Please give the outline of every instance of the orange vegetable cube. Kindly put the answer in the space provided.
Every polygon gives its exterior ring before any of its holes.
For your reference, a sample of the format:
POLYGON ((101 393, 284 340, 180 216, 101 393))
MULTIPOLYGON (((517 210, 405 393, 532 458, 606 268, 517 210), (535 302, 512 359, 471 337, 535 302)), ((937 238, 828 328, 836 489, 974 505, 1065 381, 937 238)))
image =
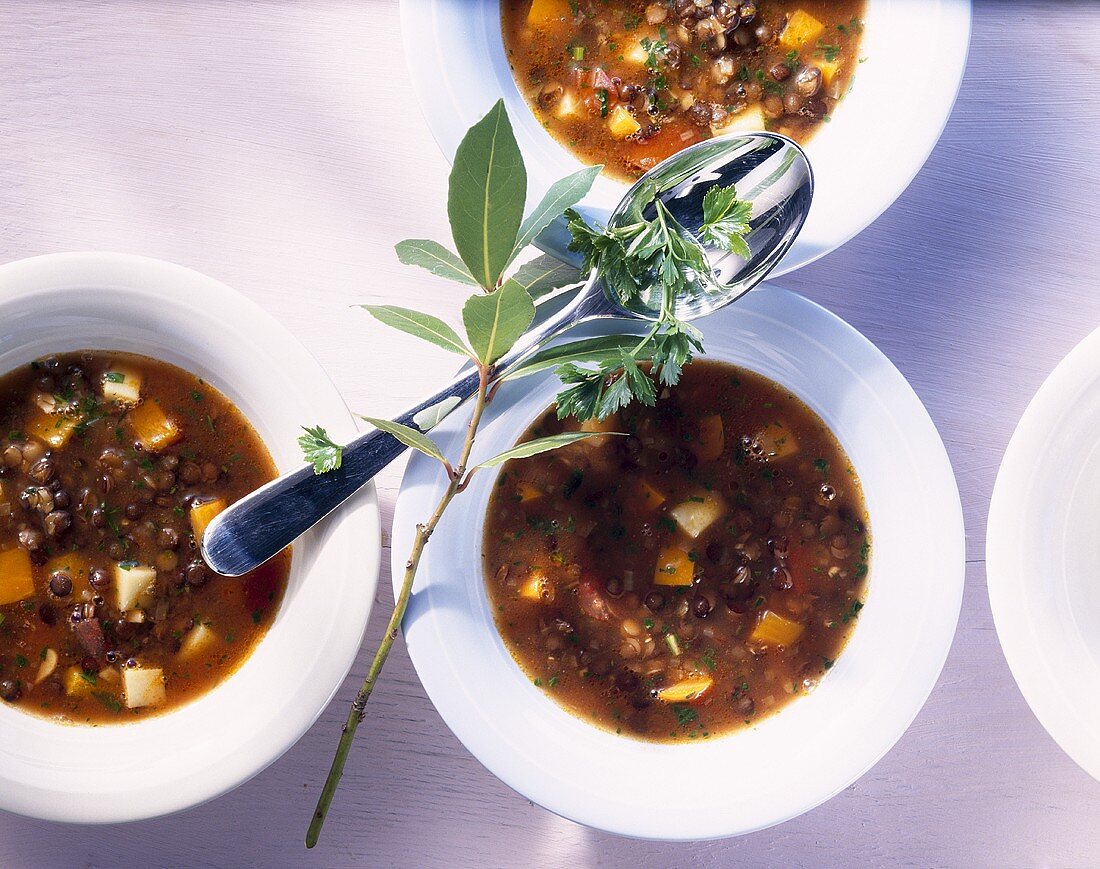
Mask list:
POLYGON ((641 125, 623 104, 615 106, 607 120, 608 130, 615 139, 624 139, 640 131, 641 125))
POLYGON ((790 17, 785 28, 780 35, 779 42, 785 49, 799 49, 805 44, 815 42, 824 30, 824 24, 814 16, 799 8, 790 17))
POLYGON ((520 502, 525 503, 545 497, 543 491, 531 484, 526 482, 520 482, 517 487, 520 502))
POLYGON ((543 571, 535 569, 519 590, 521 598, 535 602, 544 603, 552 603, 555 597, 555 588, 547 575, 543 571))
POLYGON ((700 700, 707 694, 713 685, 713 678, 702 674, 694 674, 684 678, 670 686, 657 690, 657 696, 662 702, 671 703, 688 703, 700 700))
POLYGON ((207 527, 214 518, 226 509, 227 505, 225 499, 220 498, 212 500, 193 502, 190 512, 190 522, 196 543, 200 542, 207 527))
POLYGON ((25 433, 44 442, 54 449, 59 449, 65 446, 71 438, 80 422, 78 419, 58 414, 50 414, 43 412, 38 412, 25 426, 25 433))
POLYGON ((93 675, 86 676, 81 668, 76 666, 71 666, 65 672, 63 680, 66 694, 70 696, 85 696, 90 694, 94 686, 93 682, 97 677, 93 675))
POLYGON ((134 435, 140 444, 148 451, 157 452, 175 443, 181 435, 178 427, 164 412, 157 401, 146 401, 127 415, 134 435))
POLYGON ((28 552, 20 548, 13 548, 0 552, 0 605, 10 604, 24 599, 33 596, 35 592, 30 557, 28 552))
POLYGON ((660 552, 656 563, 654 575, 654 583, 659 585, 682 586, 690 586, 694 576, 694 564, 690 558, 688 552, 678 547, 665 547, 660 552))
POLYGON ((641 498, 646 508, 653 510, 659 508, 666 500, 666 496, 656 489, 646 481, 642 481, 640 488, 641 498))
POLYGON ((714 414, 701 417, 699 423, 698 434, 695 440, 691 442, 691 446, 697 457, 702 461, 712 461, 720 457, 725 447, 724 425, 721 416, 714 414))
POLYGON ((571 17, 571 11, 568 0, 533 0, 527 16, 527 24, 534 26, 543 26, 556 19, 565 19, 571 17))
POLYGON ((779 615, 769 610, 764 610, 750 636, 752 642, 764 645, 772 645, 789 646, 798 640, 804 629, 804 625, 779 615))

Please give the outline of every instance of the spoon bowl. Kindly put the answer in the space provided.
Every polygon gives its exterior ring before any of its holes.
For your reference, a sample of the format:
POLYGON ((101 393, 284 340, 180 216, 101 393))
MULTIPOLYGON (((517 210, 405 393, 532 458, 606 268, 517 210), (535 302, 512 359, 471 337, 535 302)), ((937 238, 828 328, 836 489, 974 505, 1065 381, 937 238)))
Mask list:
MULTIPOLYGON (((688 148, 651 169, 630 190, 611 218, 612 227, 653 215, 658 197, 687 234, 704 248, 710 274, 694 275, 687 290, 678 296, 674 312, 681 319, 697 318, 735 301, 763 280, 791 245, 805 221, 813 194, 813 175, 802 149, 785 136, 763 132, 712 139, 688 148), (703 222, 703 197, 711 188, 736 185, 739 198, 752 204, 750 231, 743 236, 751 251, 748 260, 702 242, 695 236, 703 222)), ((253 492, 217 516, 206 529, 200 546, 209 567, 222 575, 241 576, 274 556, 353 494, 407 448, 391 435, 376 429, 344 446, 342 467, 319 476, 307 465, 253 492)), ((626 307, 608 291, 596 270, 572 300, 554 314, 538 322, 494 364, 495 380, 556 337, 583 322, 609 318, 655 320, 659 314, 657 284, 626 307)), ((478 390, 480 376, 468 366, 443 390, 396 418, 396 422, 427 432, 478 390)), ((560 222, 550 231, 561 232, 560 222)))
MULTIPOLYGON (((655 215, 654 193, 696 243, 702 245, 712 272, 708 275, 697 275, 687 291, 678 295, 674 310, 679 319, 688 320, 707 315, 738 299, 763 280, 790 248, 805 223, 813 195, 813 171, 803 149, 791 139, 778 134, 761 132, 719 137, 694 144, 661 162, 633 185, 609 219, 609 227, 616 228, 636 221, 641 202, 641 216, 648 220, 655 215), (752 253, 749 260, 702 241, 698 233, 703 220, 703 198, 711 188, 735 186, 739 199, 752 202, 751 230, 743 237, 752 253)), ((660 293, 645 292, 634 305, 623 306, 627 316, 655 319, 659 311, 660 293)))

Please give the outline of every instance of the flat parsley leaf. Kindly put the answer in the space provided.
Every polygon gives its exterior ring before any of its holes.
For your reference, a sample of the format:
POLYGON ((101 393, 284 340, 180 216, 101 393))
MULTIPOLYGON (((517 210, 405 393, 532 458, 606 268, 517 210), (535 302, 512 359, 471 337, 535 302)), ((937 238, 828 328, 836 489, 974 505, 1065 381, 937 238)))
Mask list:
POLYGON ((299 437, 298 442, 303 452, 306 461, 313 465, 315 474, 321 474, 339 469, 342 465, 343 447, 331 440, 324 428, 320 426, 310 428, 304 427, 305 434, 299 437))
POLYGON ((752 203, 738 200, 735 187, 731 186, 722 188, 712 187, 705 195, 703 201, 703 210, 704 222, 700 229, 700 236, 703 241, 747 259, 751 256, 751 252, 743 236, 749 231, 752 208, 752 203))

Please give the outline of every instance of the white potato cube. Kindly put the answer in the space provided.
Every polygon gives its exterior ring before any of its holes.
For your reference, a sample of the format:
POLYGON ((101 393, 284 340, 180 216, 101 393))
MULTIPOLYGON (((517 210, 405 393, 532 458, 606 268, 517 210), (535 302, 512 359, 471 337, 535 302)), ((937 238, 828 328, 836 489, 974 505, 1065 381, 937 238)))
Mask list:
POLYGON ((135 668, 124 670, 122 674, 123 688, 126 706, 132 708, 155 706, 163 705, 167 699, 162 670, 158 668, 135 668))
POLYGON ((695 498, 681 503, 669 510, 669 514, 686 534, 693 538, 698 538, 701 534, 724 514, 725 509, 721 499, 710 493, 695 498))
POLYGON ((129 562, 124 562, 115 566, 114 575, 118 609, 125 611, 134 609, 140 604, 148 603, 156 578, 156 572, 153 568, 139 565, 135 565, 129 562))
POLYGON ((736 114, 729 115, 725 121, 720 124, 712 124, 711 128, 714 135, 721 135, 742 132, 758 132, 766 129, 766 123, 761 106, 756 104, 736 114))
POLYGON ((578 113, 579 103, 572 91, 566 91, 558 102, 554 110, 554 115, 560 119, 566 119, 574 116, 578 113))
POLYGON ((183 639, 177 657, 183 660, 188 660, 207 653, 218 638, 214 631, 209 626, 200 623, 194 626, 183 639))
POLYGON ((114 401, 120 404, 135 404, 140 401, 143 378, 141 372, 126 366, 111 364, 103 376, 102 385, 102 394, 105 400, 114 401))

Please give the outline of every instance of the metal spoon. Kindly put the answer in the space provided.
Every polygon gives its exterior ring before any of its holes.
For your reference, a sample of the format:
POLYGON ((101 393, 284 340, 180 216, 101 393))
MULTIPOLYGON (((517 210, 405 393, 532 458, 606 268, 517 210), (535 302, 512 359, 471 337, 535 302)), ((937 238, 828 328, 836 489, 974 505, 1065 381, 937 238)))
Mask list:
MULTIPOLYGON (((790 139, 773 133, 753 133, 707 140, 683 150, 652 169, 630 189, 609 220, 611 226, 622 225, 638 195, 651 203, 653 190, 683 227, 694 234, 702 223, 702 197, 712 186, 736 184, 739 199, 753 202, 751 230, 745 237, 752 254, 748 260, 718 249, 706 250, 714 280, 700 276, 695 291, 677 299, 676 314, 681 319, 695 319, 733 302, 759 283, 785 254, 802 227, 810 206, 813 189, 812 171, 803 151, 790 139)), ((208 565, 221 575, 241 576, 274 556, 358 490, 407 448, 392 436, 375 429, 346 445, 341 469, 317 476, 308 465, 277 479, 238 501, 211 522, 202 539, 202 554, 208 565)), ((573 301, 532 329, 494 366, 498 377, 564 331, 582 322, 607 318, 653 320, 656 314, 645 297, 628 309, 606 294, 598 273, 593 273, 573 301)), ((441 391, 395 419, 399 422, 427 431, 478 390, 478 374, 465 370, 441 391)), ((642 214, 652 218, 654 206, 650 203, 642 214)))

